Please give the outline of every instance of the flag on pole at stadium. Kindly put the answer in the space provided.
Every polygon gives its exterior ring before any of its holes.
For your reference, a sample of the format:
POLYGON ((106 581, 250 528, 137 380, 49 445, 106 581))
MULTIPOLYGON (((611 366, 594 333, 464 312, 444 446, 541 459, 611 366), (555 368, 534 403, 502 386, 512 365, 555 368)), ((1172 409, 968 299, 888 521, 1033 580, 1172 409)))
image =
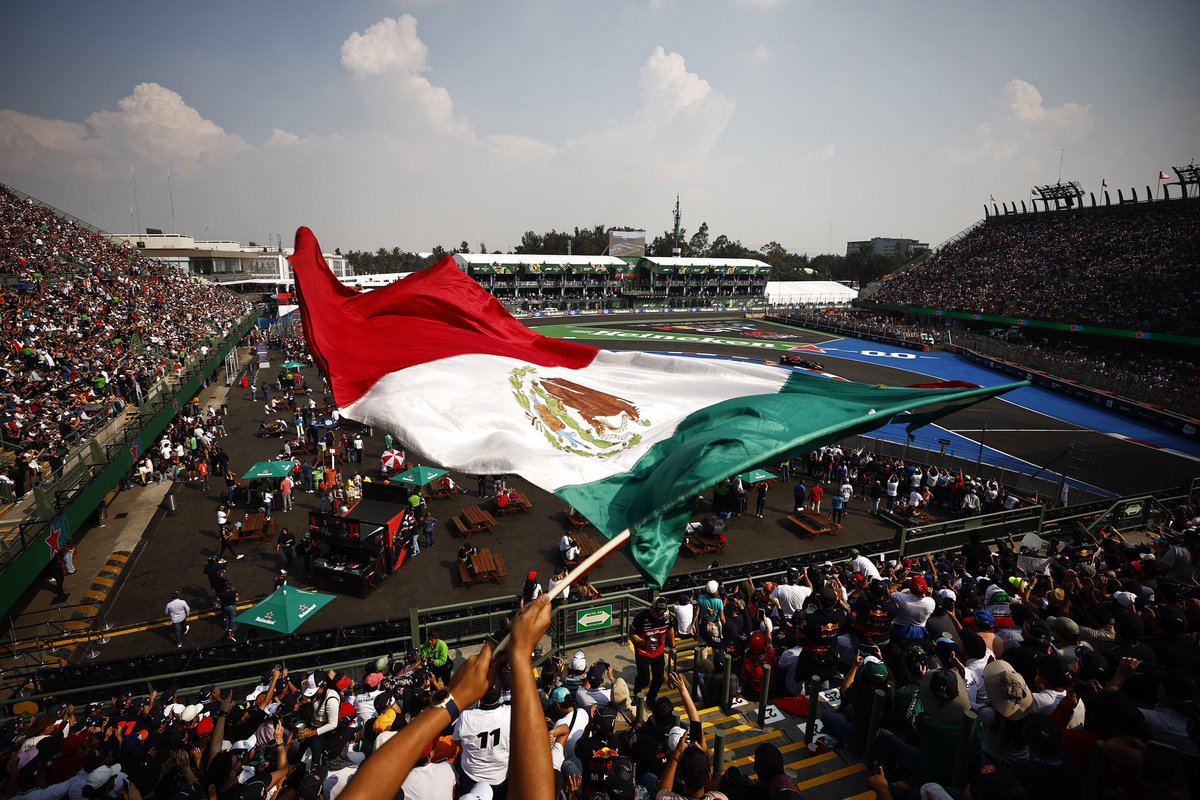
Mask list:
POLYGON ((993 193, 990 196, 990 201, 994 203, 996 199, 993 193))
POLYGON ((1102 179, 1102 188, 1107 188, 1108 184, 1106 179, 1102 179))
POLYGON ((387 430, 440 466, 476 475, 518 474, 570 504, 610 539, 632 530, 630 557, 646 576, 660 585, 673 567, 696 495, 727 478, 789 453, 869 431, 897 420, 915 426, 1022 385, 922 389, 843 382, 769 365, 595 349, 580 343, 543 337, 523 325, 449 257, 392 285, 363 294, 341 284, 331 272, 310 229, 299 228, 293 258, 304 331, 310 351, 327 376, 343 416, 387 430))
POLYGON ((1164 171, 1160 171, 1159 176, 1159 180, 1169 180, 1170 176, 1164 171))

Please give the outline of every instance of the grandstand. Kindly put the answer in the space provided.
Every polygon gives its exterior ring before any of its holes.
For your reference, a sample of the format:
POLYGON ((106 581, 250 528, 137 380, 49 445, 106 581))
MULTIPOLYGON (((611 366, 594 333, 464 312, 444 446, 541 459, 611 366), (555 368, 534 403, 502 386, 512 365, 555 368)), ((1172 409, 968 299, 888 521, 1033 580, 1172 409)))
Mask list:
POLYGON ((5 536, 0 544, 0 611, 6 610, 43 569, 56 549, 43 544, 47 531, 65 545, 132 464, 143 441, 148 444, 174 414, 169 405, 186 403, 196 388, 216 371, 229 347, 245 333, 253 306, 223 289, 111 242, 104 234, 9 188, 0 186, 0 280, 3 284, 0 317, 7 345, 0 357, 0 389, 4 402, 1 433, 5 474, 0 497, 7 497, 5 536))
POLYGON ((719 259, 649 256, 625 259, 608 256, 596 256, 469 254, 454 254, 458 265, 513 311, 550 313, 589 310, 747 309, 766 305, 766 285, 772 266, 754 259, 719 259))
POLYGON ((983 322, 1012 318, 1035 327, 1042 321, 1080 328, 1101 328, 1182 336, 1200 332, 1200 290, 1193 279, 1200 262, 1200 201, 1190 197, 1170 200, 989 215, 985 222, 913 267, 891 275, 871 297, 873 307, 896 307, 927 315, 948 311, 977 316, 983 322))

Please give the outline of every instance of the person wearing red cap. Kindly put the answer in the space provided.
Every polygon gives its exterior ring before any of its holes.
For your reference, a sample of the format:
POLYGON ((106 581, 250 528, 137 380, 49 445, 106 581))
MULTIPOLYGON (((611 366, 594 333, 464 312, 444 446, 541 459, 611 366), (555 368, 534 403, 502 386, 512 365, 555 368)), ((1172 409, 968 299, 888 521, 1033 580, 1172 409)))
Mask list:
POLYGON ((769 691, 770 687, 764 685, 765 668, 769 665, 773 668, 776 660, 775 651, 770 641, 762 631, 755 631, 750 637, 745 657, 743 659, 741 672, 742 694, 749 699, 756 700, 764 690, 769 691))
POLYGON ((892 624, 892 639, 905 641, 926 638, 925 625, 935 609, 936 603, 930 595, 927 583, 924 577, 917 575, 910 580, 908 590, 895 592, 890 595, 898 608, 892 624))
POLYGON ((528 573, 519 597, 519 606, 522 607, 536 599, 542 594, 542 588, 538 581, 538 574, 535 570, 528 573))

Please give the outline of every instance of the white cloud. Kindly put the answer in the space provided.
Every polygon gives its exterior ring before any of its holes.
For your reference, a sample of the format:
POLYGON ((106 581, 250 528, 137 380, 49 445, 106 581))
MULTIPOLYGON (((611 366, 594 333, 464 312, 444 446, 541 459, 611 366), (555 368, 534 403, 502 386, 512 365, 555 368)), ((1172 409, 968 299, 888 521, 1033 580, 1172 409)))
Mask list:
POLYGON ((755 49, 751 51, 747 58, 750 63, 756 65, 760 65, 769 61, 772 55, 772 49, 765 43, 760 43, 755 49))
POLYGON ((640 108, 628 117, 611 121, 604 127, 570 141, 566 149, 571 157, 597 163, 608 164, 613 172, 644 183, 647 174, 655 174, 661 179, 676 180, 701 168, 710 157, 716 142, 727 127, 736 105, 732 98, 715 89, 697 74, 688 71, 682 55, 657 46, 640 69, 640 108))
POLYGON ((827 163, 833 160, 836 155, 836 146, 831 142, 803 155, 803 159, 807 161, 812 161, 820 163, 827 163))
POLYGON ((286 147, 300 144, 302 140, 300 136, 292 132, 277 128, 273 128, 270 136, 265 140, 264 145, 268 147, 286 147))
POLYGON ((400 19, 386 18, 370 26, 364 33, 352 32, 341 47, 341 63, 349 71, 358 76, 372 76, 395 70, 417 73, 427 70, 428 47, 417 36, 417 20, 410 15, 404 15, 400 19))
POLYGON ((93 177, 107 172, 125 171, 131 163, 165 164, 179 162, 184 173, 201 162, 225 161, 248 149, 249 145, 239 136, 229 133, 185 103, 179 94, 156 83, 138 84, 131 95, 120 100, 116 111, 99 111, 90 115, 83 124, 35 117, 10 110, 0 111, 0 163, 17 170, 45 166, 57 174, 76 174, 93 177))
POLYGON ((974 133, 965 143, 948 145, 942 148, 943 157, 954 165, 966 165, 983 161, 1008 162, 1021 159, 1036 166, 1050 152, 1063 145, 1085 139, 1095 125, 1090 106, 1069 101, 1057 106, 1047 106, 1040 90, 1029 82, 1015 78, 1006 82, 996 103, 996 110, 992 118, 979 124, 974 133))
POLYGON ((1042 94, 1035 86, 1021 79, 1011 79, 1005 86, 1004 94, 1013 117, 1020 122, 1032 124, 1045 123, 1069 135, 1082 136, 1091 130, 1093 123, 1090 107, 1072 102, 1049 108, 1044 105, 1042 94))
POLYGON ((398 91, 400 103, 406 102, 418 111, 436 131, 444 135, 463 138, 472 136, 468 123, 455 118, 453 101, 447 89, 434 85, 421 74, 428 71, 428 47, 417 35, 417 19, 407 14, 399 18, 384 18, 361 33, 353 32, 341 46, 341 64, 352 74, 361 79, 377 79, 373 88, 385 93, 398 91))

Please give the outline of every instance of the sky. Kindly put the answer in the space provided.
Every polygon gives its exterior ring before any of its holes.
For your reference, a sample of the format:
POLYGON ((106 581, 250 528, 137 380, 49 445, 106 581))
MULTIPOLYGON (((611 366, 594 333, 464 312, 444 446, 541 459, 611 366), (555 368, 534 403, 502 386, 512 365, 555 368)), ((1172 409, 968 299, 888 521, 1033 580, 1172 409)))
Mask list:
POLYGON ((1200 51, 1194 46, 1200 8, 1196 0, 1007 0, 861 0, 457 0, 82 2, 4 0, 0 19, 0 181, 109 231, 129 232, 141 225, 212 239, 289 243, 297 226, 311 226, 326 250, 455 247, 461 241, 507 252, 525 232, 605 224, 666 231, 677 193, 689 233, 701 223, 755 248, 775 240, 796 253, 844 252, 845 241, 899 235, 938 244, 980 219, 986 202, 1028 199, 1031 186, 1063 180, 1079 180, 1085 191, 1156 184, 1158 171, 1200 159, 1200 51))

